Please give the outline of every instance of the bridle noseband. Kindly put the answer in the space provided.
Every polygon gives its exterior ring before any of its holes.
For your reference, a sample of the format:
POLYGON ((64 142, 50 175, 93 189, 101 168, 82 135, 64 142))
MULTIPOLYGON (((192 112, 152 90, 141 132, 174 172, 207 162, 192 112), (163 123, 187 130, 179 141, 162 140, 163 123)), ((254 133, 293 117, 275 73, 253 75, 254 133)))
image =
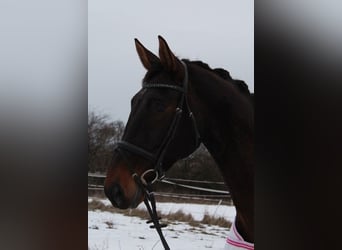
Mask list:
POLYGON ((154 226, 150 226, 151 228, 155 228, 159 235, 165 249, 170 249, 162 233, 161 228, 167 226, 159 223, 159 218, 157 214, 155 200, 152 188, 153 183, 164 178, 163 161, 169 145, 173 139, 178 128, 183 113, 184 103, 192 122, 196 139, 196 148, 198 147, 201 141, 199 132, 195 118, 190 108, 187 96, 188 92, 188 72, 186 64, 182 61, 185 71, 185 76, 183 82, 182 87, 174 85, 158 83, 160 84, 155 84, 143 83, 143 89, 156 88, 166 88, 172 90, 181 92, 181 98, 177 105, 173 119, 165 136, 156 154, 154 154, 138 146, 123 140, 116 143, 116 150, 124 150, 144 158, 151 162, 155 168, 146 170, 140 177, 137 173, 133 173, 132 176, 135 181, 145 194, 144 202, 150 215, 151 219, 147 223, 153 222, 154 226), (148 182, 145 177, 148 173, 154 173, 155 177, 150 181, 148 182))

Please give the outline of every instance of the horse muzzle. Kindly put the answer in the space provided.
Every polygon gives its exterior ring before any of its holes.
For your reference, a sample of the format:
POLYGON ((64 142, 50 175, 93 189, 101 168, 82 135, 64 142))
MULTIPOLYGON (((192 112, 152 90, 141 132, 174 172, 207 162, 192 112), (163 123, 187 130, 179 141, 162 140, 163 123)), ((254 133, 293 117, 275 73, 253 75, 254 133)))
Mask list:
POLYGON ((111 202, 113 206, 122 209, 133 208, 135 208, 144 200, 143 193, 140 187, 135 185, 134 191, 130 190, 131 191, 127 193, 133 193, 133 195, 127 195, 123 187, 116 183, 113 184, 108 186, 105 185, 104 191, 106 196, 111 202))

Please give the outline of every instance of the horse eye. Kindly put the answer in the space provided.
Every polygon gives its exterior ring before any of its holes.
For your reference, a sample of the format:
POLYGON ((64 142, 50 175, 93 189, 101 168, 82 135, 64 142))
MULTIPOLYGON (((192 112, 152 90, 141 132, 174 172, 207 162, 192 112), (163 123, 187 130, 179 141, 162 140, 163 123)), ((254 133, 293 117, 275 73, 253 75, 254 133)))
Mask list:
POLYGON ((156 100, 154 103, 154 107, 155 111, 160 112, 164 112, 166 108, 166 106, 163 102, 156 100))

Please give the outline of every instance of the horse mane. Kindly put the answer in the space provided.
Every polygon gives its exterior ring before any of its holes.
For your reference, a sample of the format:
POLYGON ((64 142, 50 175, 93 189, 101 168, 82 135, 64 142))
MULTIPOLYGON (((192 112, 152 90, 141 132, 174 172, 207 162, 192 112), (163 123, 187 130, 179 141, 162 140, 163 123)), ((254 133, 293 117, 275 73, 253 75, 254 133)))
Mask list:
MULTIPOLYGON (((212 69, 208 64, 198 60, 199 61, 192 61, 188 59, 181 59, 184 61, 190 63, 192 63, 217 75, 223 79, 226 80, 235 86, 240 92, 241 93, 249 98, 254 105, 254 93, 250 93, 248 86, 243 80, 237 79, 233 79, 228 71, 222 68, 216 68, 212 69)), ((147 72, 143 80, 143 84, 146 80, 147 81, 153 77, 156 74, 162 70, 162 65, 160 64, 156 64, 147 72)))
POLYGON ((237 79, 233 79, 228 71, 222 68, 215 68, 213 69, 209 67, 209 65, 201 61, 192 61, 185 59, 184 61, 195 64, 196 65, 201 67, 214 73, 219 76, 223 79, 228 81, 236 86, 239 91, 243 94, 250 97, 252 101, 253 103, 254 101, 254 94, 250 92, 247 84, 242 80, 237 79))

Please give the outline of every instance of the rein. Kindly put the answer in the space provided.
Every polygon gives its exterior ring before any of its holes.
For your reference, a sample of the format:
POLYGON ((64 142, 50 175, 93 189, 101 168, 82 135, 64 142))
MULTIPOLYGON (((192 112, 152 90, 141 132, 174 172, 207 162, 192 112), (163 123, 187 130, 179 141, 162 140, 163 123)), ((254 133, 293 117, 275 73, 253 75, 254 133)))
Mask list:
POLYGON ((200 135, 196 123, 195 118, 190 108, 187 96, 188 90, 188 72, 186 64, 182 61, 185 71, 185 75, 182 87, 168 84, 151 84, 145 83, 142 87, 147 89, 152 88, 167 88, 171 90, 179 91, 182 95, 175 111, 175 115, 163 140, 156 154, 154 154, 144 149, 126 141, 120 141, 116 143, 116 148, 121 149, 140 156, 148 160, 153 163, 155 169, 149 169, 140 176, 136 173, 132 173, 132 177, 143 192, 145 197, 144 202, 151 218, 147 223, 154 223, 150 228, 155 228, 159 235, 165 249, 169 250, 170 249, 162 233, 161 228, 166 227, 166 224, 159 224, 160 219, 157 214, 155 198, 152 188, 152 184, 159 180, 163 179, 165 176, 163 168, 163 161, 169 145, 174 137, 183 113, 184 103, 192 122, 196 138, 196 149, 200 143, 200 135), (151 182, 146 182, 145 175, 152 172, 156 175, 151 182))

